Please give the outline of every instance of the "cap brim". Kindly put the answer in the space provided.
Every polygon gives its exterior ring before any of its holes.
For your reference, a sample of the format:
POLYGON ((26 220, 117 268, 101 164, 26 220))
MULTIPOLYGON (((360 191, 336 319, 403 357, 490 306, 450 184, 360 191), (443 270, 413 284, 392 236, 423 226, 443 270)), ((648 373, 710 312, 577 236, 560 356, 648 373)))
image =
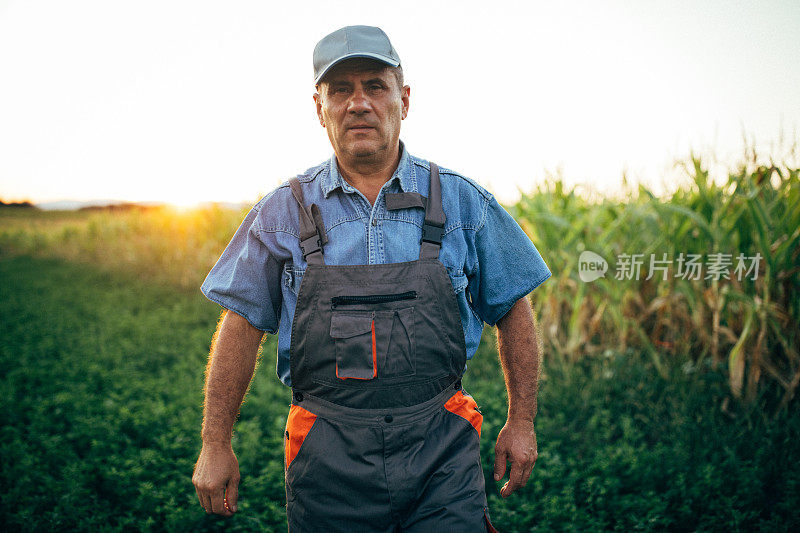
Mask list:
POLYGON ((400 65, 399 61, 393 59, 383 55, 363 52, 355 52, 357 53, 348 54, 332 62, 323 69, 318 75, 315 80, 315 85, 319 84, 320 80, 336 65, 346 60, 354 58, 368 58, 377 60, 389 66, 396 67, 400 65))

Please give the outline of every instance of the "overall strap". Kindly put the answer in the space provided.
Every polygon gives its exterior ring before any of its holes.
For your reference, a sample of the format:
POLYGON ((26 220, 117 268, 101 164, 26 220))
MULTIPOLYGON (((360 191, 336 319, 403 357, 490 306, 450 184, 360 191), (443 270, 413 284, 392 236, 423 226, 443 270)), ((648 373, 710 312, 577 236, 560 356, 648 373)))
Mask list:
POLYGON ((298 204, 299 208, 300 246, 304 258, 308 264, 324 264, 323 252, 322 247, 328 241, 320 211, 316 204, 312 204, 310 209, 305 206, 302 191, 298 178, 296 177, 288 181, 293 195, 298 204))
POLYGON ((421 250, 420 259, 438 259, 446 219, 442 205, 441 190, 441 186, 438 166, 432 162, 430 164, 430 184, 428 196, 426 200, 425 215, 422 231, 421 250))

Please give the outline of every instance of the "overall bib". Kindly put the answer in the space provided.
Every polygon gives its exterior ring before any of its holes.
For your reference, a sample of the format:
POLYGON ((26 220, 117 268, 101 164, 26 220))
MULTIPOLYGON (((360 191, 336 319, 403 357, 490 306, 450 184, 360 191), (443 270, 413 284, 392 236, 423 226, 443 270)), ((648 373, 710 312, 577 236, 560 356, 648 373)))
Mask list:
POLYGON ((416 193, 387 193, 387 210, 421 206, 425 211, 420 258, 411 262, 368 265, 325 265, 321 247, 328 241, 317 205, 305 206, 298 179, 290 180, 291 190, 300 207, 300 244, 308 266, 301 283, 292 329, 290 350, 293 397, 285 431, 285 480, 289 531, 396 532, 492 531, 488 518, 483 472, 480 464, 479 441, 482 418, 472 397, 461 391, 461 379, 466 363, 466 349, 458 305, 447 271, 438 258, 445 222, 438 169, 433 163, 428 200, 416 193))

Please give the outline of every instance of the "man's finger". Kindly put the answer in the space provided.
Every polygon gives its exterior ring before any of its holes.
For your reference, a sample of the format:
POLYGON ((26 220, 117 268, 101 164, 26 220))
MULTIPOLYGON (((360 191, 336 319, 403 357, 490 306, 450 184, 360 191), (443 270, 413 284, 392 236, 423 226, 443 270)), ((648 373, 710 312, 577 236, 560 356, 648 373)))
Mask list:
POLYGON ((212 505, 210 496, 206 494, 202 494, 203 507, 206 513, 208 514, 212 513, 212 505))
POLYGON ((228 484, 225 495, 226 501, 227 506, 230 511, 234 513, 238 511, 238 480, 231 480, 228 484))
POLYGON ((520 462, 514 461, 511 464, 509 479, 511 482, 518 486, 520 485, 523 479, 524 467, 520 462))
POLYGON ((198 499, 199 502, 202 508, 205 510, 203 498, 198 488, 195 485, 196 492, 198 499))
POLYGON ((507 460, 507 454, 504 448, 495 448, 494 476, 495 481, 499 481, 505 475, 507 460))
POLYGON ((506 497, 514 492, 521 486, 522 486, 523 470, 522 466, 517 462, 512 462, 509 477, 509 481, 506 483, 501 491, 501 496, 506 497))
POLYGON ((532 463, 524 470, 522 478, 522 487, 526 486, 526 485, 529 480, 535 463, 532 463))
POLYGON ((223 515, 230 515, 231 513, 225 508, 224 503, 224 489, 212 491, 211 498, 211 506, 213 513, 223 515))
POLYGON ((518 487, 518 485, 509 480, 502 488, 500 492, 501 497, 506 498, 515 492, 518 487))

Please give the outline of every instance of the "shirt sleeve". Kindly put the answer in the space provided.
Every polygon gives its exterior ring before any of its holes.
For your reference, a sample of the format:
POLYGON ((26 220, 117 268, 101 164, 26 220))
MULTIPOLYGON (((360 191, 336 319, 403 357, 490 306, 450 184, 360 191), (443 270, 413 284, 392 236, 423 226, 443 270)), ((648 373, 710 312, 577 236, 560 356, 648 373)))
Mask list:
POLYGON ((275 334, 278 328, 282 296, 280 288, 280 262, 259 236, 261 227, 258 220, 259 205, 251 209, 201 286, 202 293, 210 300, 244 317, 251 325, 260 330, 275 334))
POLYGON ((483 223, 476 233, 475 240, 475 250, 477 254, 477 266, 471 276, 469 290, 475 312, 486 323, 493 327, 499 319, 503 317, 518 300, 527 295, 551 276, 551 272, 534 244, 514 219, 497 201, 494 197, 490 195, 483 223))

